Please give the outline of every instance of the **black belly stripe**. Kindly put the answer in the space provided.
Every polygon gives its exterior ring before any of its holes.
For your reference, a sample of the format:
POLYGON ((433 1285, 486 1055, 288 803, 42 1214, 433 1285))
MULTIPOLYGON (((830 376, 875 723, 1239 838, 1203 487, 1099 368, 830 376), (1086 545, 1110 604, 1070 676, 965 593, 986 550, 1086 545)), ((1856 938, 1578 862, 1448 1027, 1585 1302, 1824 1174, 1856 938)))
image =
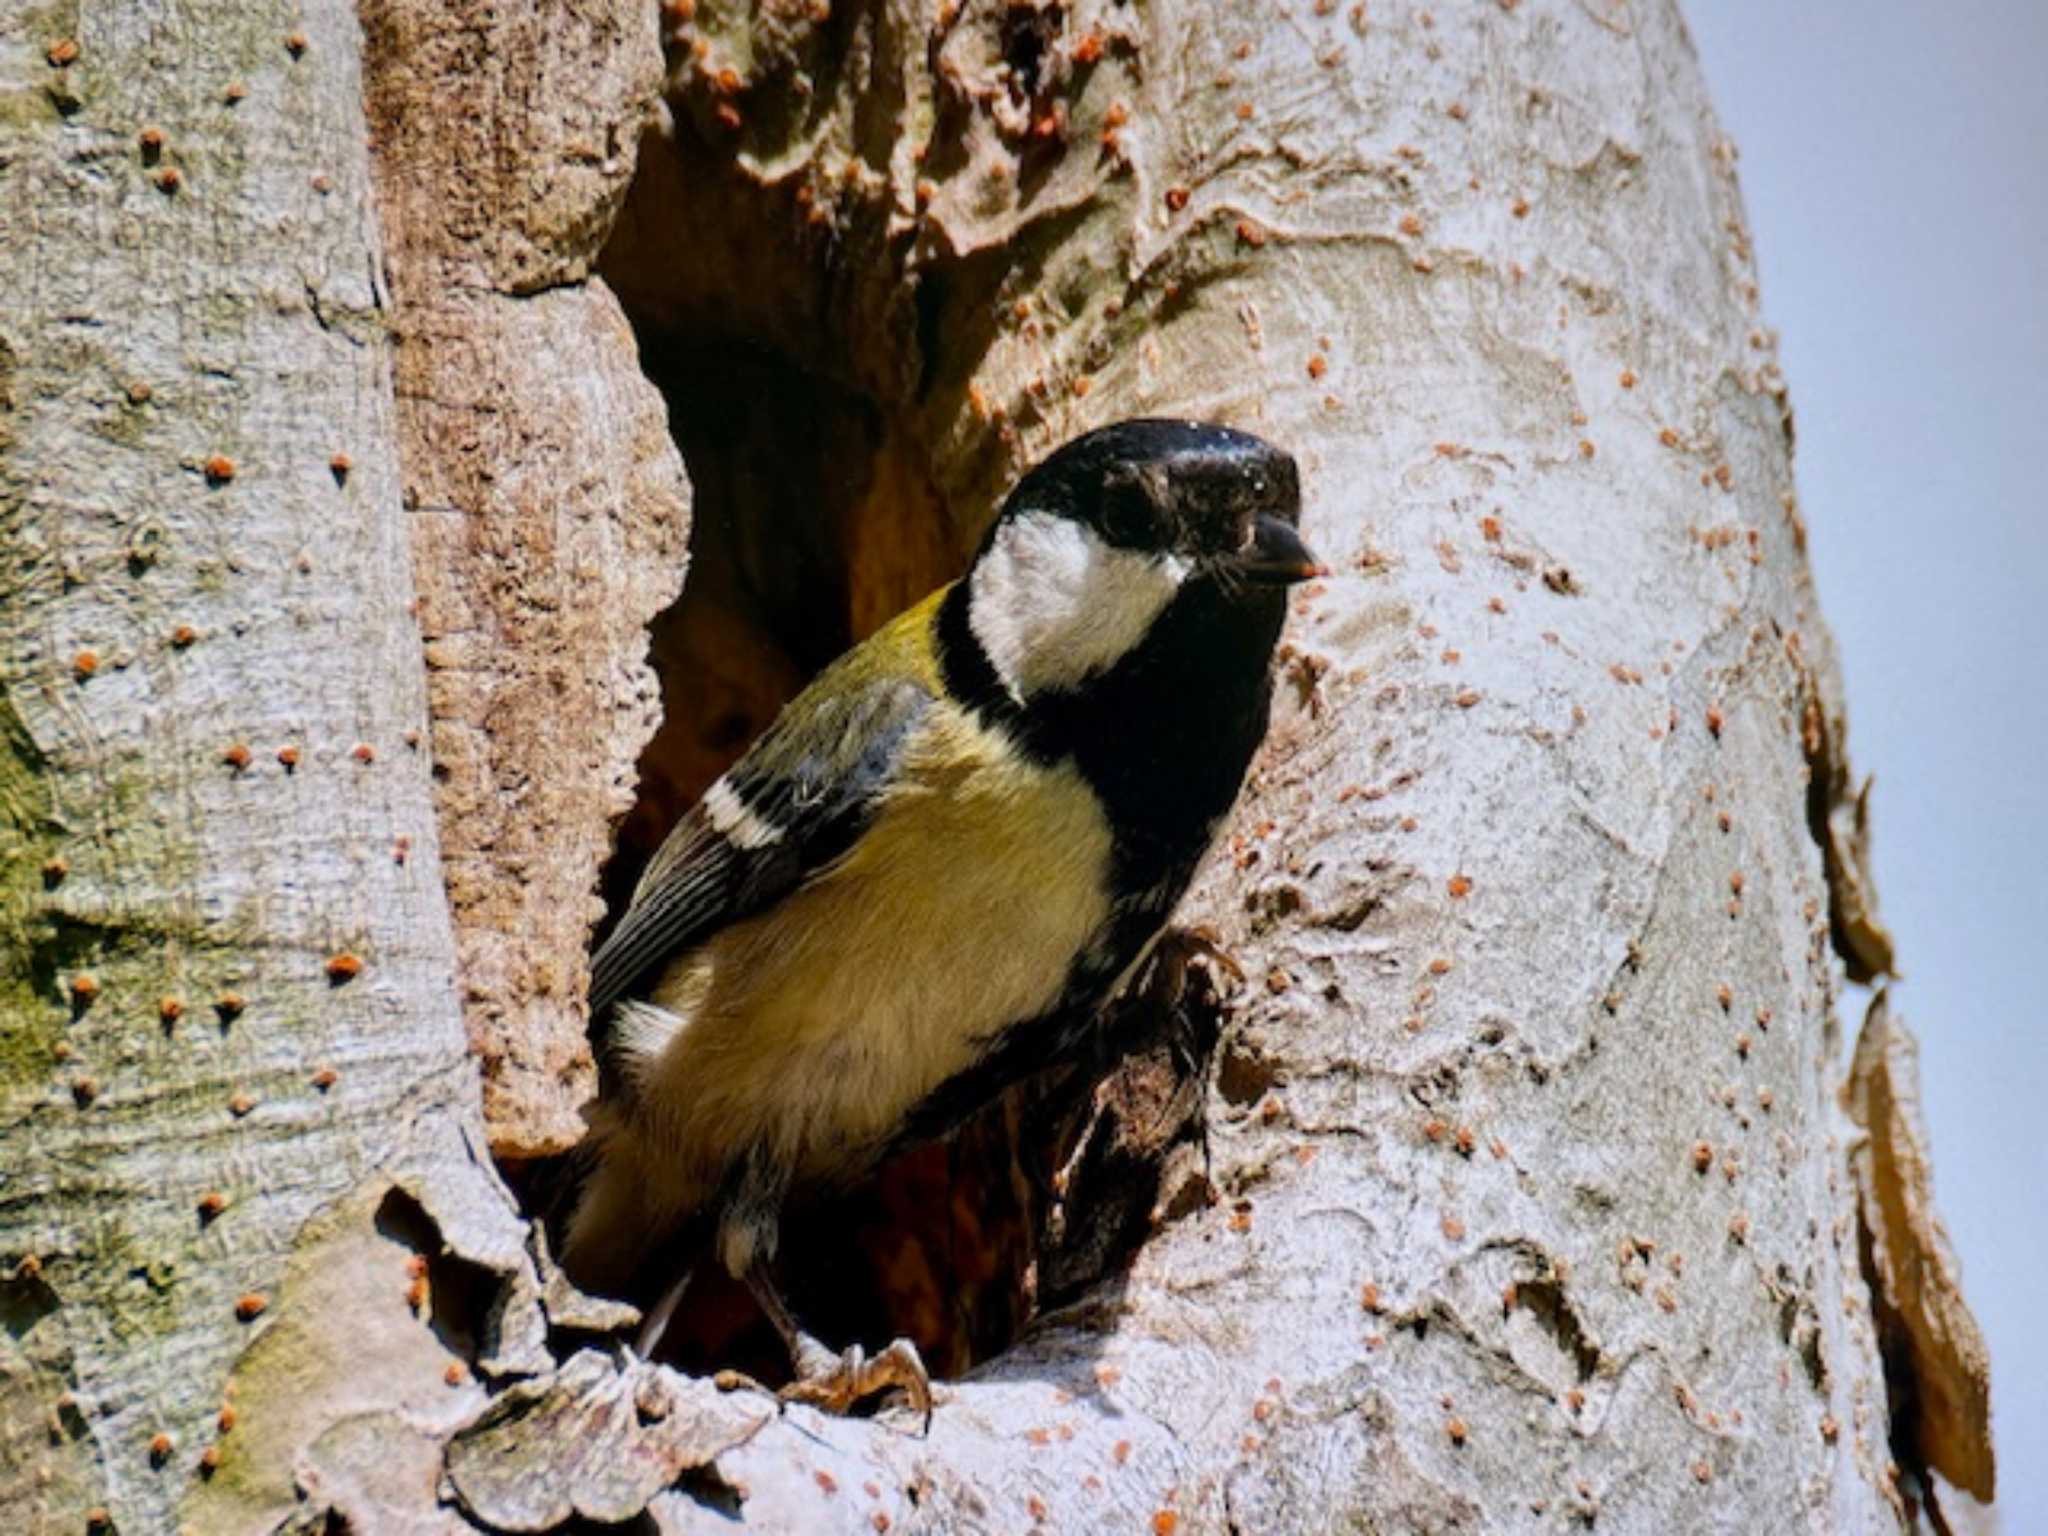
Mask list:
POLYGON ((1069 1054, 1095 1024, 1108 990, 1178 904, 1267 731, 1272 693, 1272 653, 1285 617, 1286 592, 1261 587, 1227 596, 1209 581, 1196 581, 1173 599, 1142 642, 1118 664, 1072 691, 1034 696, 1026 710, 1007 694, 967 620, 967 583, 956 586, 938 612, 935 640, 947 692, 1030 756, 1045 763, 1070 760, 1102 800, 1112 831, 1117 913, 1090 953, 1076 957, 1056 1006, 993 1037, 977 1063, 940 1086, 913 1111, 896 1145, 944 1134, 1016 1080, 1069 1054))

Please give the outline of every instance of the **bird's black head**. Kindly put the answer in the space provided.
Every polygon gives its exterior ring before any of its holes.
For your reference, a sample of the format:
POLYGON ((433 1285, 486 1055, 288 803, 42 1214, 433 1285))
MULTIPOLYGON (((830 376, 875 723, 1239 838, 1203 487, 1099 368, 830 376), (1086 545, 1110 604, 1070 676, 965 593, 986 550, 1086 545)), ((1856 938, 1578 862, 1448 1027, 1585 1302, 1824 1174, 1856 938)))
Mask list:
POLYGON ((967 616, 974 635, 1007 692, 1019 702, 1036 693, 1073 688, 1128 655, 1185 587, 1211 587, 1232 600, 1269 607, 1284 587, 1324 571, 1296 532, 1300 495, 1298 470, 1290 454, 1254 435, 1216 425, 1168 419, 1137 419, 1105 427, 1068 442, 1023 477, 1009 496, 966 581, 967 616))
POLYGON ((1179 557, 1198 569, 1282 584, 1312 575, 1315 560, 1291 531, 1298 520, 1300 495, 1298 469, 1289 453, 1254 435, 1218 425, 1172 419, 1136 419, 1109 425, 1068 442, 1025 475, 1005 503, 1004 520, 1045 512, 1075 520, 1115 550, 1179 557), (1281 527, 1261 528, 1267 518, 1281 527))

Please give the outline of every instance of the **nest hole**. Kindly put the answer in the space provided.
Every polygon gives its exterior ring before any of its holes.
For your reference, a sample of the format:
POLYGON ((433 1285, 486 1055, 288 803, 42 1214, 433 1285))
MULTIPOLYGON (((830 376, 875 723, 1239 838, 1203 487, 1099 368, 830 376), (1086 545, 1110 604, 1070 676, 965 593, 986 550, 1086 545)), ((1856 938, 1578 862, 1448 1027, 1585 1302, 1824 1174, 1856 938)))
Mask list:
MULTIPOLYGON (((632 321, 646 375, 662 393, 693 491, 690 567, 681 599, 650 624, 650 659, 659 678, 664 719, 640 758, 638 791, 600 880, 610 925, 667 832, 816 672, 843 650, 964 569, 999 493, 1000 448, 956 431, 970 373, 1007 274, 985 260, 966 273, 926 274, 911 306, 881 302, 862 286, 880 258, 856 232, 822 244, 805 223, 802 200, 742 175, 730 153, 692 133, 688 103, 676 103, 674 131, 652 135, 600 267, 632 321), (930 443, 953 443, 943 474, 930 443)), ((907 1151, 852 1190, 796 1200, 785 1210, 777 1272, 804 1325, 833 1345, 911 1337, 936 1375, 953 1376, 1007 1349, 1035 1314, 1123 1267, 1149 1228, 1159 1200, 1159 1064, 1184 1074, 1195 1039, 1204 1071, 1214 1018, 1190 1030, 1185 1014, 1144 1004, 1119 1038, 1145 1066, 1127 1098, 1144 1126, 1120 1122, 1115 1061, 1064 1064, 1020 1085, 945 1139, 907 1151)), ((787 1371, 778 1342, 744 1290, 705 1255, 675 1255, 693 1279, 662 1346, 663 1357, 690 1371, 734 1367, 774 1382, 787 1371)))

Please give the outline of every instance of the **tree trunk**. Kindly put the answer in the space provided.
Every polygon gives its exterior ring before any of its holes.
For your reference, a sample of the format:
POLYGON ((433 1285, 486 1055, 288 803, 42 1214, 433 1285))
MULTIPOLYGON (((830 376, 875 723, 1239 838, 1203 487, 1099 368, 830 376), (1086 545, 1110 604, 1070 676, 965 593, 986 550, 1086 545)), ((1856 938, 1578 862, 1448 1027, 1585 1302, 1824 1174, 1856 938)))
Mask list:
POLYGON ((384 279, 372 220, 359 32, 352 15, 278 7, 157 8, 110 4, 8 16, 0 226, 0 508, 9 558, 0 597, 4 698, 5 1041, 0 1125, 7 1332, 0 1349, 0 1503, 11 1531, 268 1529, 337 1446, 372 1427, 393 1472, 432 1466, 435 1428, 455 1425, 485 1392, 471 1375, 451 1388, 442 1367, 470 1327, 443 1244, 514 1287, 485 1351, 512 1369, 546 1365, 522 1223, 484 1155, 475 1066, 466 1054, 430 781, 423 671, 399 483, 384 279), (422 1260, 421 1305, 409 1306, 410 1260, 422 1260))
MULTIPOLYGON (((1908 1044, 1879 1006, 1850 1068, 1840 986, 1886 972, 1830 639, 1815 607, 1791 477, 1791 416, 1758 300, 1733 167, 1669 0, 1444 6, 906 3, 644 5, 367 0, 361 13, 87 5, 8 18, 0 148, 0 468, 5 1077, 0 1077, 0 1508, 11 1531, 551 1531, 579 1520, 764 1531, 1524 1529, 1865 1531, 1907 1523, 1941 1481, 1991 1495, 1983 1355, 1933 1215, 1908 1044), (1075 432, 1124 415, 1186 413, 1252 427, 1300 456, 1309 539, 1339 570, 1296 603, 1274 731, 1226 840, 1187 904, 1250 978, 1194 1017, 1205 1070, 1191 1090, 1144 1053, 1105 1079, 1034 1085, 975 1128, 999 1172, 963 1196, 961 1154, 911 1171, 982 1224, 917 1304, 967 1324, 929 1436, 882 1419, 832 1421, 631 1356, 621 1309, 569 1291, 498 1170, 569 1146, 591 1081, 579 997, 597 903, 810 669, 959 565, 1013 474, 1075 432), (991 1236, 1012 1159, 1022 1238, 991 1236)), ((1160 1009, 1142 999, 1118 1016, 1156 1043, 1160 1009)))

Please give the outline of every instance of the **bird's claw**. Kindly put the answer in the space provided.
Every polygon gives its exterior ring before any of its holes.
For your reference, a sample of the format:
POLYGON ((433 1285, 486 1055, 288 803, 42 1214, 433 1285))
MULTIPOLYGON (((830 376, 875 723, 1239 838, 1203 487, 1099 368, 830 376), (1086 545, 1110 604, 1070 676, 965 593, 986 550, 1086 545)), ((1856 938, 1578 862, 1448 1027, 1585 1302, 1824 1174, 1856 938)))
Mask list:
POLYGON ((1202 925, 1174 930, 1181 951, 1180 962, 1183 966, 1195 960, 1205 960, 1228 974, 1235 982, 1242 984, 1247 978, 1241 965, 1222 944, 1220 935, 1212 925, 1202 925))
POLYGON ((805 1403, 834 1414, 845 1414, 856 1404, 877 1393, 893 1389, 901 1392, 928 1430, 933 1410, 933 1396, 929 1375, 913 1343, 899 1337, 870 1359, 857 1343, 836 1356, 814 1340, 807 1340, 796 1379, 777 1394, 784 1403, 805 1403))
POLYGON ((1205 924, 1192 927, 1170 927, 1159 936, 1127 995, 1169 1009, 1175 1009, 1188 997, 1190 972, 1199 961, 1211 968, 1207 983, 1218 996, 1223 994, 1217 976, 1226 974, 1234 985, 1243 985, 1247 973, 1224 946, 1215 928, 1205 924))

